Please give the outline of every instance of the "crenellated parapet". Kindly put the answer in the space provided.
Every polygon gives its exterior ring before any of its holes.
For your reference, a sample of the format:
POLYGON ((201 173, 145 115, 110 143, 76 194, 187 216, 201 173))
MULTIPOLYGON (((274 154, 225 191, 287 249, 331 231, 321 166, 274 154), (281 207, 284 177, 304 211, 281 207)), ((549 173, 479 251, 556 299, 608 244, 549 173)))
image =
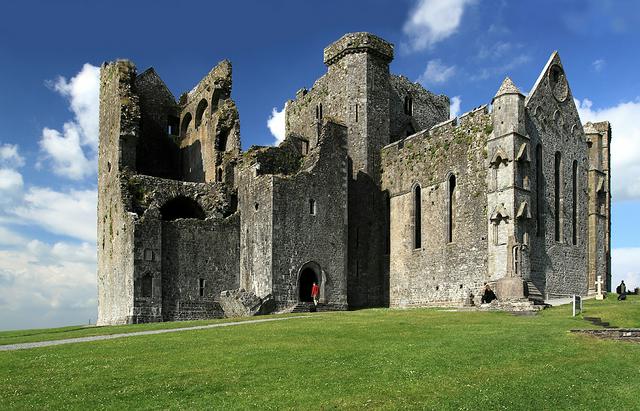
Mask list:
POLYGON ((324 61, 325 65, 330 66, 348 54, 363 53, 368 53, 376 56, 389 63, 394 58, 394 48, 392 44, 379 37, 367 32, 359 32, 355 33, 348 33, 324 49, 324 61))

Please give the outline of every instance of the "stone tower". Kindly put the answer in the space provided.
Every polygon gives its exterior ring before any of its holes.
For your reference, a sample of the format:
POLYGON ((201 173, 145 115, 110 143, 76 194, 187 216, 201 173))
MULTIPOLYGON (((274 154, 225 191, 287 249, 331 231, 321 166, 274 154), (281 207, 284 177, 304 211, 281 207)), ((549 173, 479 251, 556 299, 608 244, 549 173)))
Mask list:
POLYGON ((133 233, 131 229, 133 218, 127 211, 123 199, 126 190, 121 183, 120 175, 135 168, 136 160, 136 148, 140 119, 139 100, 133 91, 136 74, 135 66, 129 61, 119 61, 101 67, 100 108, 100 129, 98 175, 98 306, 98 324, 109 324, 126 322, 133 310, 134 300, 134 246, 133 233))
POLYGON ((328 76, 334 80, 329 83, 329 96, 341 96, 337 107, 330 107, 328 113, 341 113, 348 127, 348 148, 350 164, 348 219, 349 223, 348 276, 350 304, 357 306, 381 305, 387 293, 385 275, 384 245, 381 240, 384 214, 382 194, 380 190, 380 149, 389 142, 390 115, 390 83, 389 64, 393 58, 393 45, 368 33, 352 33, 344 36, 324 50, 324 62, 328 68, 328 76))
POLYGON ((493 131, 487 142, 487 150, 490 156, 488 176, 488 221, 489 275, 494 279, 501 279, 498 283, 498 294, 515 298, 523 296, 523 279, 529 279, 529 257, 528 248, 529 242, 528 223, 530 216, 529 138, 526 134, 524 96, 507 76, 492 101, 493 107, 492 117, 493 131))
POLYGON ((595 283, 599 275, 604 283, 603 290, 611 291, 610 238, 611 213, 610 176, 610 150, 611 128, 608 121, 593 124, 588 122, 584 127, 589 153, 588 186, 590 195, 588 209, 589 240, 588 259, 588 282, 590 291, 595 291, 595 283))

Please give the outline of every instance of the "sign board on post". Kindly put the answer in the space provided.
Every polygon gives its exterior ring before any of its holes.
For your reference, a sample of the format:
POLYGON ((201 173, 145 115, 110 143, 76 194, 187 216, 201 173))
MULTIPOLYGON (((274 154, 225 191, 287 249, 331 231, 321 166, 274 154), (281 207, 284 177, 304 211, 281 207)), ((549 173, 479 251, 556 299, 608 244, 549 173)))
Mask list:
POLYGON ((573 295, 572 303, 573 309, 573 314, 574 318, 578 313, 581 313, 583 308, 581 296, 577 295, 573 295))

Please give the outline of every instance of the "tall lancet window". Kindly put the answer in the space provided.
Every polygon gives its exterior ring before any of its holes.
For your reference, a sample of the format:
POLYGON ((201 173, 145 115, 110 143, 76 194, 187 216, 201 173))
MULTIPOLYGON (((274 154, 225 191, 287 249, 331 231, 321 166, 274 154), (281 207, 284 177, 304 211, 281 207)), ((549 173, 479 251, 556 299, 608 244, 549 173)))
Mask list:
POLYGON ((455 197, 456 179, 455 175, 451 174, 449 178, 448 183, 448 208, 447 213, 448 217, 447 226, 447 242, 453 242, 454 237, 455 221, 455 197))
POLYGON ((414 189, 414 248, 418 249, 422 247, 421 224, 421 207, 422 203, 421 198, 421 189, 420 185, 416 185, 414 189))
POLYGON ((572 170, 572 241, 573 245, 577 245, 577 205, 578 201, 577 178, 578 164, 576 160, 574 160, 572 170))
POLYGON ((561 205, 561 191, 562 187, 561 164, 562 166, 561 153, 556 151, 555 157, 554 178, 555 187, 554 191, 555 225, 555 241, 561 241, 562 235, 562 229, 561 225, 562 221, 561 214, 562 214, 561 205))

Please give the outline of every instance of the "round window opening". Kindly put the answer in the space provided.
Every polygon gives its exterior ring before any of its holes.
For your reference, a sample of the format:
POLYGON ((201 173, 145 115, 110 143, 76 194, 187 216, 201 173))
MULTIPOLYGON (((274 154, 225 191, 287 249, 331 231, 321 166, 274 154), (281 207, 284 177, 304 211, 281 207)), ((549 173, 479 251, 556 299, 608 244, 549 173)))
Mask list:
POLYGON ((551 66, 548 74, 549 80, 549 85, 551 89, 553 95, 555 99, 561 102, 565 101, 568 95, 568 85, 563 69, 559 65, 555 64, 551 66))

